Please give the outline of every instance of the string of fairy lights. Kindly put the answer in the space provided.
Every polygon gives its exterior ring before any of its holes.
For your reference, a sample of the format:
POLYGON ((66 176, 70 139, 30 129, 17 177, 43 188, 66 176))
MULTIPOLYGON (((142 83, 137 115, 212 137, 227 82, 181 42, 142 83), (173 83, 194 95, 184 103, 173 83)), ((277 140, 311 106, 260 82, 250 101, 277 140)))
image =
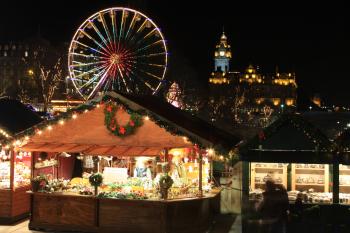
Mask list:
POLYGON ((7 137, 6 143, 2 146, 7 150, 11 148, 18 150, 20 150, 21 147, 29 142, 31 137, 35 135, 42 135, 46 132, 54 131, 58 127, 65 125, 66 121, 71 120, 78 120, 81 115, 98 108, 104 107, 102 106, 109 101, 113 101, 117 104, 122 106, 128 113, 136 113, 142 116, 142 119, 147 121, 150 120, 173 135, 181 136, 185 142, 193 144, 197 146, 201 149, 205 149, 209 150, 209 153, 213 155, 218 155, 218 160, 224 160, 223 154, 229 154, 230 151, 219 145, 208 148, 198 137, 185 133, 178 127, 163 119, 150 111, 147 111, 143 109, 139 110, 134 110, 130 108, 127 104, 120 100, 116 98, 109 96, 104 96, 101 100, 96 102, 92 101, 83 105, 81 105, 74 109, 68 111, 53 119, 45 121, 28 129, 21 132, 13 137, 7 137))

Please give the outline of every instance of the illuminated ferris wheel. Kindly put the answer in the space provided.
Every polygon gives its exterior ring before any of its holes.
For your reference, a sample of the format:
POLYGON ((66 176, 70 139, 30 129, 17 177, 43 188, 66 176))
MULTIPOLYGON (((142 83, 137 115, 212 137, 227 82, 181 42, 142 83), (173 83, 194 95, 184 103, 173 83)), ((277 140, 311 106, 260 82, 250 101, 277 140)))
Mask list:
POLYGON ((69 48, 68 61, 69 74, 72 81, 79 94, 85 99, 89 99, 95 96, 98 92, 113 91, 117 91, 129 93, 154 94, 157 92, 161 85, 165 75, 167 63, 167 50, 164 38, 156 24, 149 18, 143 14, 135 10, 127 8, 116 7, 103 10, 96 13, 87 19, 78 29, 75 33, 69 48))

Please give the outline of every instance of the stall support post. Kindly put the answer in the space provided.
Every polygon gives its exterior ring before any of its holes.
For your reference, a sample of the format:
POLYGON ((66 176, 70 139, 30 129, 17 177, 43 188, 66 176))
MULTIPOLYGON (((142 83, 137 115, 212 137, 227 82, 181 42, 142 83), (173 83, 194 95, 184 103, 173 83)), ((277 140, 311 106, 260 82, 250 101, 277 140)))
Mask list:
POLYGON ((15 159, 15 155, 16 155, 14 150, 10 150, 9 153, 11 157, 10 160, 10 188, 13 192, 14 190, 14 173, 15 159))
POLYGON ((249 214, 249 196, 250 176, 250 163, 246 161, 242 161, 242 188, 241 205, 242 225, 242 232, 247 232, 248 226, 247 217, 249 214))
POLYGON ((339 162, 337 161, 336 160, 333 164, 333 191, 333 204, 339 204, 339 162))
POLYGON ((202 160, 203 162, 202 153, 203 152, 199 151, 199 195, 201 196, 203 195, 202 184, 202 171, 203 165, 202 160))
POLYGON ((164 150, 164 162, 169 162, 169 153, 168 155, 169 150, 170 149, 166 148, 164 150))

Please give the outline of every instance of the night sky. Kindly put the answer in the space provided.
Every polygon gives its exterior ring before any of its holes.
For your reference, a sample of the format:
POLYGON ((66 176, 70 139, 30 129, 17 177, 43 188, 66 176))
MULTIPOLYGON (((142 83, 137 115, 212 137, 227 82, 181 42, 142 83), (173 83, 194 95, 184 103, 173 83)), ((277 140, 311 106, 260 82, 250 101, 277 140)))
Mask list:
POLYGON ((41 36, 55 43, 69 42, 78 26, 89 16, 98 11, 108 7, 117 6, 127 6, 140 10, 153 19, 162 30, 168 42, 170 53, 170 63, 177 63, 173 66, 183 66, 183 72, 188 75, 177 74, 175 69, 169 71, 170 79, 176 76, 196 79, 205 86, 209 75, 213 68, 213 54, 215 45, 218 41, 224 27, 232 48, 233 57, 232 66, 234 70, 241 70, 251 63, 259 66, 263 72, 274 72, 276 64, 281 72, 296 72, 299 89, 299 96, 305 98, 313 93, 318 93, 325 99, 327 104, 345 105, 350 106, 350 92, 347 84, 350 77, 347 67, 349 63, 349 39, 348 32, 350 28, 345 19, 345 6, 328 3, 323 6, 315 5, 307 6, 300 4, 293 4, 281 6, 271 5, 257 5, 252 2, 243 5, 229 1, 214 1, 209 4, 202 1, 144 1, 137 0, 131 1, 75 0, 65 1, 28 1, 6 0, 1 2, 0 23, 0 41, 15 40, 35 35, 40 27, 41 36))

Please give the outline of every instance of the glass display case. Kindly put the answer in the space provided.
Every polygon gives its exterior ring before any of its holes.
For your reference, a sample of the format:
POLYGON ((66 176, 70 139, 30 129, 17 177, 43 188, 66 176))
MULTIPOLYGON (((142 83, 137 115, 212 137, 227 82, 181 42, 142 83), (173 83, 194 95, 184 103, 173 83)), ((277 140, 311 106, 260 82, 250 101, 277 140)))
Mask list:
POLYGON ((10 170, 11 164, 11 151, 7 150, 1 150, 0 155, 0 189, 10 189, 10 185, 11 181, 10 176, 11 168, 10 170))
POLYGON ((21 187, 30 185, 31 173, 31 152, 23 152, 21 151, 16 153, 16 152, 2 150, 0 153, 0 189, 8 189, 12 188, 15 189, 21 187), (11 185, 11 171, 13 167, 13 185, 11 185), (15 156, 12 159, 12 153, 15 156))
POLYGON ((29 152, 18 152, 15 157, 14 160, 14 188, 22 187, 25 186, 29 186, 31 182, 30 183, 31 177, 31 153, 29 152))
POLYGON ((30 207, 30 197, 26 192, 30 190, 31 186, 31 164, 32 164, 30 152, 17 151, 1 149, 0 152, 0 218, 0 224, 4 223, 7 224, 16 221, 21 218, 28 216, 30 207))

